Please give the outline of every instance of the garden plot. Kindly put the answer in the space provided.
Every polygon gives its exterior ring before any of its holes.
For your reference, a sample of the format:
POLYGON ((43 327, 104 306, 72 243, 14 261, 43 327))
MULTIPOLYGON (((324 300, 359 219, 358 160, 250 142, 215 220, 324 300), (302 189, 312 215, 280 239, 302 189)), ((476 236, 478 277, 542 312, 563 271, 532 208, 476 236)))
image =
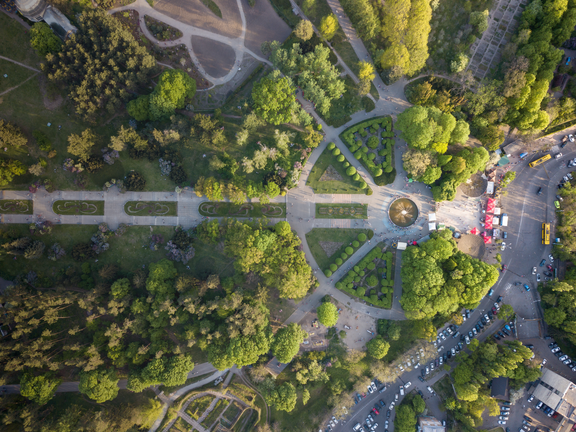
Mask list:
POLYGON ((385 116, 360 123, 350 127, 343 132, 340 137, 354 155, 371 174, 375 182, 379 187, 393 182, 395 178, 396 172, 394 166, 394 133, 392 129, 392 120, 390 116, 385 116))
POLYGON ((383 242, 374 248, 338 282, 335 284, 337 288, 353 296, 359 297, 368 303, 378 307, 387 308, 391 308, 394 289, 394 252, 385 250, 383 242))

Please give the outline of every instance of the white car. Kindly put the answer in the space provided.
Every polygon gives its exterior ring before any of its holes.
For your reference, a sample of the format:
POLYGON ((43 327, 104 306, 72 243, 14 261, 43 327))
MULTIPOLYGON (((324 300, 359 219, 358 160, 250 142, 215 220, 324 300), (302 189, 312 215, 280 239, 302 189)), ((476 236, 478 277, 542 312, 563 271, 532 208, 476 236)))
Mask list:
POLYGON ((502 242, 501 246, 501 250, 504 251, 506 248, 506 242, 502 242))
POLYGON ((466 315, 464 312, 462 314, 463 322, 465 322, 467 320, 466 315))
POLYGON ((377 389, 377 388, 374 382, 372 381, 370 385, 371 385, 373 391, 376 391, 377 389))
POLYGON ((470 339, 468 335, 465 335, 465 341, 468 346, 470 343, 470 339))
POLYGON ((404 372, 404 367, 403 369, 402 365, 399 365, 400 370, 403 372, 404 372))
POLYGON ((537 269, 538 268, 534 267, 532 269, 532 275, 535 275, 537 273, 537 269))
POLYGON ((549 253, 548 259, 549 257, 550 262, 552 263, 554 262, 554 258, 551 253, 550 255, 549 253))
POLYGON ((374 393, 374 392, 373 388, 369 385, 367 387, 368 391, 370 394, 374 393))
POLYGON ((510 408, 505 406, 504 406, 500 408, 502 412, 503 411, 510 411, 510 408))
POLYGON ((561 153, 559 153, 555 155, 555 159, 558 159, 562 157, 564 155, 561 153))
POLYGON ((541 363, 542 366, 546 364, 547 363, 547 359, 544 358, 541 363))
POLYGON ((532 402, 530 401, 534 400, 534 396, 533 394, 529 396, 528 401, 528 402, 532 402))
POLYGON ((575 140, 574 136, 571 134, 570 135, 569 133, 568 138, 571 142, 574 142, 575 140))
POLYGON ((405 389, 407 389, 413 384, 410 382, 411 381, 407 382, 404 386, 405 389))
POLYGON ((427 390, 432 394, 434 394, 434 393, 433 389, 429 386, 427 386, 427 390))
POLYGON ((506 421, 499 420, 498 423, 498 424, 505 425, 506 423, 506 421))

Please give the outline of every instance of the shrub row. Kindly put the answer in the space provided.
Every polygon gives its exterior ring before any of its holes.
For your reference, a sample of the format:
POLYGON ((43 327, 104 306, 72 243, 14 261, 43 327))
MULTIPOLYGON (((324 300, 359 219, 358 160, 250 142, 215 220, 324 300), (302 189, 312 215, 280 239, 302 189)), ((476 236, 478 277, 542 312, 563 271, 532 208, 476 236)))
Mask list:
POLYGON ((364 244, 367 240, 373 236, 373 232, 370 230, 368 236, 362 232, 357 236, 357 240, 352 241, 352 246, 346 247, 345 252, 342 253, 341 256, 335 259, 334 263, 330 264, 329 268, 323 271, 326 277, 331 277, 332 275, 355 251, 357 249, 364 244))
POLYGON ((394 281, 392 271, 392 252, 385 252, 378 247, 375 247, 351 270, 339 281, 334 285, 339 289, 353 296, 361 298, 365 301, 378 307, 387 308, 391 308, 394 281), (356 286, 367 273, 375 269, 374 259, 386 260, 386 279, 382 279, 383 269, 379 269, 380 280, 375 274, 370 276, 364 281, 368 287, 356 286), (381 287, 381 291, 384 296, 379 298, 376 290, 380 281, 381 287), (371 292, 374 288, 374 293, 370 295, 366 295, 366 291, 371 292))
POLYGON ((392 130, 392 118, 387 116, 366 121, 353 126, 344 131, 340 136, 342 140, 349 148, 356 158, 372 173, 375 183, 380 186, 393 182, 396 174, 392 155, 393 151, 394 142, 393 138, 394 134, 392 130), (379 156, 385 157, 385 161, 377 165, 374 161, 376 154, 368 154, 369 148, 375 150, 381 144, 385 147, 378 152, 379 156), (382 139, 381 143, 379 137, 375 135, 368 138, 365 145, 361 139, 355 139, 355 133, 359 133, 362 138, 368 136, 367 128, 371 134, 377 133, 380 127, 385 130, 381 133, 382 139))
POLYGON ((360 176, 357 172, 356 168, 350 165, 350 164, 346 159, 344 155, 342 155, 340 150, 333 142, 329 142, 327 146, 327 150, 331 151, 333 155, 337 157, 337 161, 343 164, 343 166, 346 170, 346 174, 351 177, 352 177, 354 181, 358 181, 361 189, 367 189, 367 184, 362 180, 360 176))

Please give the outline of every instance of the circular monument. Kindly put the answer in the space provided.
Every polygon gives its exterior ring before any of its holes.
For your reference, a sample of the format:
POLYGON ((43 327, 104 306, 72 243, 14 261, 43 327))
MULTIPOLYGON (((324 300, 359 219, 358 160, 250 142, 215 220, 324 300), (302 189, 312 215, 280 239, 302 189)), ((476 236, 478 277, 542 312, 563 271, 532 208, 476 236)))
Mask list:
POLYGON ((400 227, 407 227, 413 224, 416 220, 418 216, 418 209, 416 205, 412 200, 405 198, 401 198, 396 200, 390 205, 389 211, 389 216, 391 221, 396 225, 400 227))

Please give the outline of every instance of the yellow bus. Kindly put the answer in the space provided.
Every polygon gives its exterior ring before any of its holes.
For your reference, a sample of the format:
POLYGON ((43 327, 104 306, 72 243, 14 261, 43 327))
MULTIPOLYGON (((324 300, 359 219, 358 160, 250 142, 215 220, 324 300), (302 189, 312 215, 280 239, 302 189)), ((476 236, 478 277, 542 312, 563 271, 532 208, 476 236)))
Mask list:
POLYGON ((532 168, 541 164, 546 161, 551 159, 551 155, 549 154, 548 154, 528 164, 532 168))
POLYGON ((546 223, 542 223, 542 244, 545 245, 549 245, 550 243, 550 224, 546 223))

